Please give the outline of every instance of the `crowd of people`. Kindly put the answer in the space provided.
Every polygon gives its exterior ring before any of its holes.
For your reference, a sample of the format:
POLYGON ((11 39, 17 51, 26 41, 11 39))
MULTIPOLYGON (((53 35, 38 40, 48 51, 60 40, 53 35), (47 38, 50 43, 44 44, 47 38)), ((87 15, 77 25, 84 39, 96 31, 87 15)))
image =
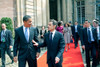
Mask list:
POLYGON ((28 63, 29 67, 37 67, 37 57, 39 57, 40 51, 40 47, 47 47, 47 61, 48 67, 62 67, 63 57, 63 53, 65 49, 66 53, 70 48, 70 43, 74 42, 75 46, 74 48, 77 49, 78 45, 78 42, 80 39, 82 48, 82 53, 84 53, 86 57, 86 67, 90 67, 90 60, 92 57, 92 67, 96 67, 99 64, 100 60, 100 32, 99 21, 98 19, 94 19, 93 22, 90 22, 87 20, 86 19, 83 25, 81 24, 79 25, 77 21, 76 21, 73 26, 71 22, 67 23, 63 23, 63 21, 56 22, 58 21, 54 20, 51 20, 48 24, 48 31, 46 30, 44 26, 42 26, 40 32, 38 30, 36 27, 32 26, 32 20, 30 16, 29 15, 25 15, 23 18, 23 26, 16 28, 15 31, 14 45, 13 50, 13 56, 11 53, 11 49, 13 44, 12 41, 13 40, 11 31, 7 29, 6 28, 6 24, 3 23, 1 27, 2 27, 2 31, 0 33, 0 47, 1 51, 2 67, 5 67, 5 51, 7 51, 7 53, 11 59, 12 61, 12 63, 17 61, 18 59, 18 66, 21 67, 25 67, 26 65, 26 60, 28 63), (40 42, 38 38, 39 33, 40 33, 40 40, 41 38, 40 42))

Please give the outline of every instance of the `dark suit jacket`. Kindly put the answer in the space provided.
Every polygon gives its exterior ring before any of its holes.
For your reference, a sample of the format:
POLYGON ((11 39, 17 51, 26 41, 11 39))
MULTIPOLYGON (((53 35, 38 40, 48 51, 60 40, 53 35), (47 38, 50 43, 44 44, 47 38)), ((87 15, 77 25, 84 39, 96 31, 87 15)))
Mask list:
MULTIPOLYGON (((72 34, 75 35, 75 24, 72 28, 72 34)), ((78 34, 80 34, 80 27, 81 26, 77 25, 78 34)))
MULTIPOLYGON (((100 44, 98 39, 97 40, 97 43, 100 48, 100 44)), ((100 31, 100 25, 99 27, 99 33, 100 31)), ((97 33, 97 37, 98 38, 98 35, 97 33)), ((96 27, 96 29, 97 29, 97 28, 96 27)))
MULTIPOLYGON (((13 40, 12 36, 12 32, 10 30, 6 30, 5 32, 6 36, 5 39, 6 37, 6 43, 5 41, 6 44, 6 45, 2 45, 4 44, 1 44, 1 48, 6 48, 6 46, 7 45, 7 48, 9 48, 9 46, 13 44, 12 41, 13 40)), ((1 42, 1 34, 2 30, 0 33, 0 44, 1 42)))
MULTIPOLYGON (((86 48, 88 48, 88 39, 87 28, 84 28, 82 32, 82 45, 85 45, 86 48)), ((97 34, 96 36, 97 32, 96 28, 93 28, 92 26, 92 31, 93 37, 96 43, 97 43, 97 34)))
POLYGON ((33 46, 32 40, 35 40, 36 42, 38 42, 37 32, 36 32, 36 29, 32 27, 31 26, 29 30, 30 30, 29 42, 27 42, 23 31, 23 26, 20 27, 16 29, 15 29, 14 56, 17 56, 17 50, 19 50, 19 56, 18 56, 18 59, 25 59, 29 55, 29 52, 34 60, 36 58, 36 52, 39 52, 39 49, 36 47, 33 46), (18 49, 19 48, 19 49, 18 49))
POLYGON ((44 35, 44 43, 40 43, 38 47, 43 47, 47 46, 47 64, 49 60, 52 59, 54 64, 55 62, 55 57, 59 57, 62 62, 63 55, 62 57, 64 50, 65 46, 65 42, 63 36, 63 34, 57 31, 56 31, 52 42, 52 46, 50 43, 49 38, 49 32, 44 35))

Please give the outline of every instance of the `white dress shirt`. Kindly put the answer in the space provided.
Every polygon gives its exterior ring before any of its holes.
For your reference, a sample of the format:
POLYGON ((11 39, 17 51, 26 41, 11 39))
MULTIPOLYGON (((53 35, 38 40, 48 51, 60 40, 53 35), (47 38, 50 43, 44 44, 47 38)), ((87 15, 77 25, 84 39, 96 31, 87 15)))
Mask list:
MULTIPOLYGON (((29 42, 29 37, 30 31, 29 33, 29 28, 27 28, 28 34, 28 40, 29 42)), ((23 31, 25 36, 25 28, 27 27, 23 26, 23 31)))
POLYGON ((52 33, 52 41, 55 35, 56 30, 55 29, 52 33))
POLYGON ((77 25, 75 25, 75 32, 79 32, 77 30, 77 25))
POLYGON ((91 41, 94 41, 92 30, 91 25, 88 29, 87 27, 87 33, 88 35, 88 30, 90 30, 90 31, 91 35, 90 33, 91 37, 91 41))

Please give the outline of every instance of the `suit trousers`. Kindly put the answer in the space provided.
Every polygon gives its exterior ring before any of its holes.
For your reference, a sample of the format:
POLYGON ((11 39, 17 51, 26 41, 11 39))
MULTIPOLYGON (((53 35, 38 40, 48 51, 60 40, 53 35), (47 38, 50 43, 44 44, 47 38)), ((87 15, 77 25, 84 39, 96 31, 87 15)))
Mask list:
MULTIPOLYGON (((5 48, 1 48, 1 53, 2 65, 5 66, 5 53, 7 50, 7 53, 11 60, 13 60, 13 55, 11 53, 11 49, 6 47, 5 48)), ((0 44, 3 45, 5 45, 5 43, 0 44)))
POLYGON ((88 45, 87 43, 88 47, 86 47, 85 52, 86 50, 86 61, 87 67, 90 67, 90 52, 91 54, 93 59, 92 62, 92 67, 96 67, 96 62, 97 64, 96 57, 96 51, 95 42, 90 43, 92 44, 88 43, 88 45))
POLYGON ((23 59, 19 59, 19 64, 18 62, 19 66, 20 67, 26 67, 26 60, 28 63, 28 67, 37 67, 37 59, 32 59, 30 52, 28 52, 30 53, 26 55, 29 55, 27 57, 23 59))
POLYGON ((76 48, 78 45, 79 35, 80 34, 76 33, 75 32, 74 37, 75 42, 74 43, 76 48))
POLYGON ((99 41, 98 52, 98 62, 100 62, 100 39, 99 41))

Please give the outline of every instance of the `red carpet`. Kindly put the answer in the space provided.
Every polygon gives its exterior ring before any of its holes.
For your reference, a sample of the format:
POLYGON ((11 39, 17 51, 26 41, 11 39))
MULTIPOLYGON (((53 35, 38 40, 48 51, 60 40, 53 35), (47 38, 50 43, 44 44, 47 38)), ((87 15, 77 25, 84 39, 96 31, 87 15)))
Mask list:
MULTIPOLYGON (((64 50, 63 59, 63 67, 84 67, 84 66, 81 54, 80 49, 78 46, 75 50, 74 45, 75 44, 70 44, 70 51, 69 49, 66 53, 64 50)), ((38 62, 38 67, 48 67, 46 63, 47 53, 46 53, 41 57, 39 58, 37 62, 38 62)))

